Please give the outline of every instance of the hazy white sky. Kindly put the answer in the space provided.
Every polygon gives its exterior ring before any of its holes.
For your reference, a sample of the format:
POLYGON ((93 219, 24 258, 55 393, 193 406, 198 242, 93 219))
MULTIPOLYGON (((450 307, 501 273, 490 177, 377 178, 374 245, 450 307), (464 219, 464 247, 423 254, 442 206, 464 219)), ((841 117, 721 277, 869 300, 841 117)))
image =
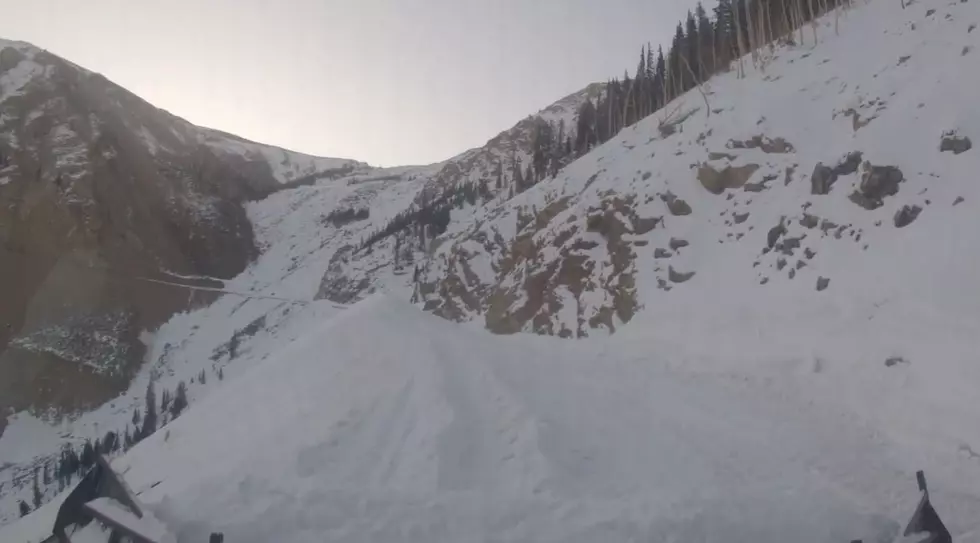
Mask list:
POLYGON ((353 158, 381 166, 436 162, 482 143, 525 116, 594 81, 635 69, 641 44, 668 41, 678 20, 696 0, 0 0, 0 37, 28 41, 108 77, 159 107, 199 124, 311 154, 353 158))

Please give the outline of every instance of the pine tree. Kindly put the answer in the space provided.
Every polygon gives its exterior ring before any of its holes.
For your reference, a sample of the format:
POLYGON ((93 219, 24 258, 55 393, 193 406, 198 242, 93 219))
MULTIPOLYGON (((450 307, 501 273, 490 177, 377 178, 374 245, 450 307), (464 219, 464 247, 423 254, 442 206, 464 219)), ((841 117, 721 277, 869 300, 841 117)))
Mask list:
POLYGON ((145 414, 142 428, 140 432, 142 438, 147 437, 155 432, 157 427, 156 396, 154 389, 154 381, 151 379, 147 386, 145 402, 145 414))
POLYGON ((45 462, 42 469, 43 483, 46 486, 50 485, 52 480, 51 481, 51 476, 49 464, 45 462))
POLYGON ((105 435, 102 444, 102 454, 109 454, 117 450, 118 450, 118 438, 117 434, 113 431, 108 431, 105 435))
POLYGON ((35 468, 33 478, 33 503, 35 509, 39 508, 42 503, 43 499, 43 495, 40 490, 38 479, 38 470, 39 469, 35 468))
MULTIPOLYGON (((223 368, 219 368, 218 371, 218 377, 219 381, 223 380, 223 368)), ((426 225, 422 225, 421 231, 422 233, 422 239, 424 240, 424 233, 425 228, 423 227, 426 225)), ((424 248, 424 241, 421 243, 423 244, 423 250, 424 248)))
POLYGON ((206 384, 206 373, 204 369, 202 369, 199 375, 198 379, 200 384, 206 384))
POLYGON ((186 386, 183 381, 180 381, 177 386, 171 406, 171 415, 172 419, 176 419, 188 405, 186 394, 186 386))
POLYGON ((132 419, 132 424, 137 428, 140 426, 141 422, 141 417, 139 408, 135 408, 134 411, 132 419))
POLYGON ((715 37, 715 32, 712 24, 701 2, 696 5, 695 14, 697 21, 698 49, 698 64, 703 68, 702 81, 706 79, 715 73, 714 41, 715 37))
POLYGON ((703 76, 701 72, 699 63, 700 55, 699 46, 700 44, 697 27, 697 22, 692 12, 688 11, 686 22, 686 45, 684 57, 686 61, 684 68, 689 77, 687 89, 692 88, 703 80, 703 76))
POLYGON ((20 499, 19 504, 19 509, 20 517, 24 517, 28 515, 31 511, 30 507, 27 503, 20 499))
POLYGON ((82 454, 80 460, 80 464, 85 468, 90 468, 95 462, 95 449, 90 441, 86 440, 82 450, 82 454))

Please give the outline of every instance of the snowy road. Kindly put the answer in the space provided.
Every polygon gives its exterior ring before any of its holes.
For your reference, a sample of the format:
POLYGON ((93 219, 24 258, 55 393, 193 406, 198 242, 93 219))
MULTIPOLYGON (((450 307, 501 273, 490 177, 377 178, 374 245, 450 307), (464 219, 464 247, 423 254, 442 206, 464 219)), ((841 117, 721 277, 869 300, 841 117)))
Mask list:
MULTIPOLYGON (((837 411, 779 395, 747 381, 672 370, 653 353, 628 352, 612 342, 565 342, 532 337, 501 338, 441 321, 403 303, 379 296, 360 304, 221 390, 115 463, 158 516, 175 527, 180 541, 202 541, 210 531, 223 531, 231 542, 394 541, 845 541, 890 541, 917 501, 913 469, 895 463, 891 443, 837 411)), ((936 500, 954 534, 977 529, 970 512, 980 510, 980 499, 946 495, 936 488, 936 500)))

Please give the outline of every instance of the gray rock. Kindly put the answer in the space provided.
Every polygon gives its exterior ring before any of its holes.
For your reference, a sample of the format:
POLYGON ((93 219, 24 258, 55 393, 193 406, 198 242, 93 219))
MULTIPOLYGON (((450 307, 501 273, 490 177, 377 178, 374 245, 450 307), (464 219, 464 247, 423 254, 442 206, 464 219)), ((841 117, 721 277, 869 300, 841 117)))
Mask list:
POLYGON ((777 259, 777 270, 781 271, 786 265, 788 261, 784 258, 781 257, 777 259))
POLYGON ((904 358, 900 356, 895 356, 889 357, 885 360, 885 367, 891 367, 895 366, 899 364, 909 364, 910 362, 904 358))
POLYGON ((815 167, 811 176, 811 194, 820 195, 825 195, 829 193, 833 184, 837 180, 837 175, 833 169, 819 162, 815 167))
POLYGON ((840 163, 834 167, 833 172, 838 176, 850 175, 857 171, 862 161, 863 155, 860 151, 853 151, 855 152, 848 153, 840 163))
POLYGON ((796 268, 797 270, 801 269, 806 266, 806 263, 802 260, 798 260, 796 264, 796 268))
POLYGON ((859 187, 850 197, 851 201, 868 210, 876 209, 882 205, 882 201, 885 197, 897 194, 899 190, 899 185, 904 179, 904 174, 895 166, 872 166, 866 162, 865 167, 859 187))
POLYGON ((786 233, 786 228, 781 222, 779 225, 772 227, 769 231, 767 235, 767 245, 769 249, 773 248, 780 237, 786 233))
POLYGON ((733 213, 734 223, 739 224, 743 223, 749 218, 750 214, 748 211, 744 213, 733 213))
POLYGON ((804 213, 802 218, 799 221, 802 227, 803 226, 810 229, 815 228, 819 223, 819 217, 810 214, 804 213))
POLYGON ((673 254, 662 248, 656 248, 654 252, 654 258, 660 259, 663 258, 670 258, 673 254))
POLYGON ((965 200, 962 196, 958 196, 954 201, 953 204, 954 206, 965 201, 965 200))
POLYGON ((962 136, 962 137, 956 135, 952 133, 947 133, 942 136, 940 148, 940 152, 952 152, 956 155, 967 151, 972 148, 972 142, 969 137, 962 136))
POLYGON ((681 239, 672 237, 669 242, 669 245, 672 250, 676 251, 681 248, 686 247, 690 244, 688 241, 681 239))
POLYGON ((695 275, 695 271, 687 272, 678 272, 674 270, 672 266, 669 266, 668 271, 668 277, 671 282, 676 283, 683 283, 689 280, 695 275))
POLYGON ((905 204, 895 215, 894 218, 894 223, 897 228, 902 228, 912 223, 922 211, 922 207, 915 205, 910 206, 905 204))
POLYGON ((779 250, 784 254, 789 256, 793 256, 793 250, 799 248, 801 243, 800 244, 801 238, 791 237, 785 237, 780 245, 779 250))
POLYGON ((808 248, 807 247, 804 251, 804 255, 808 260, 813 258, 816 254, 812 249, 808 248))
POLYGON ((816 284, 816 290, 821 291, 825 290, 829 285, 830 279, 823 277, 818 277, 816 284))

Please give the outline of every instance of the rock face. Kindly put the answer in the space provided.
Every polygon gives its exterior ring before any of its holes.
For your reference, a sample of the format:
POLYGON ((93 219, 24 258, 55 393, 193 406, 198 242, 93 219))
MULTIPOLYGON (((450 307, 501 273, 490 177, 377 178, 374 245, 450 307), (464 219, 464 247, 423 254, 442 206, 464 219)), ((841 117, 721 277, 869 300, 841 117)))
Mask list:
MULTIPOLYGON (((158 325, 176 311, 189 307, 189 292, 140 280, 161 277, 163 272, 229 278, 241 271, 256 253, 251 225, 241 203, 275 190, 283 182, 315 170, 279 163, 278 173, 257 144, 196 127, 149 104, 105 79, 27 44, 0 41, 0 261, 0 412, 29 407, 70 411, 99 403, 126 385, 140 362, 144 346, 138 339, 140 331, 158 325)), ((332 166, 357 163, 337 160, 332 166)), ((286 152, 267 147, 270 154, 286 152)))

